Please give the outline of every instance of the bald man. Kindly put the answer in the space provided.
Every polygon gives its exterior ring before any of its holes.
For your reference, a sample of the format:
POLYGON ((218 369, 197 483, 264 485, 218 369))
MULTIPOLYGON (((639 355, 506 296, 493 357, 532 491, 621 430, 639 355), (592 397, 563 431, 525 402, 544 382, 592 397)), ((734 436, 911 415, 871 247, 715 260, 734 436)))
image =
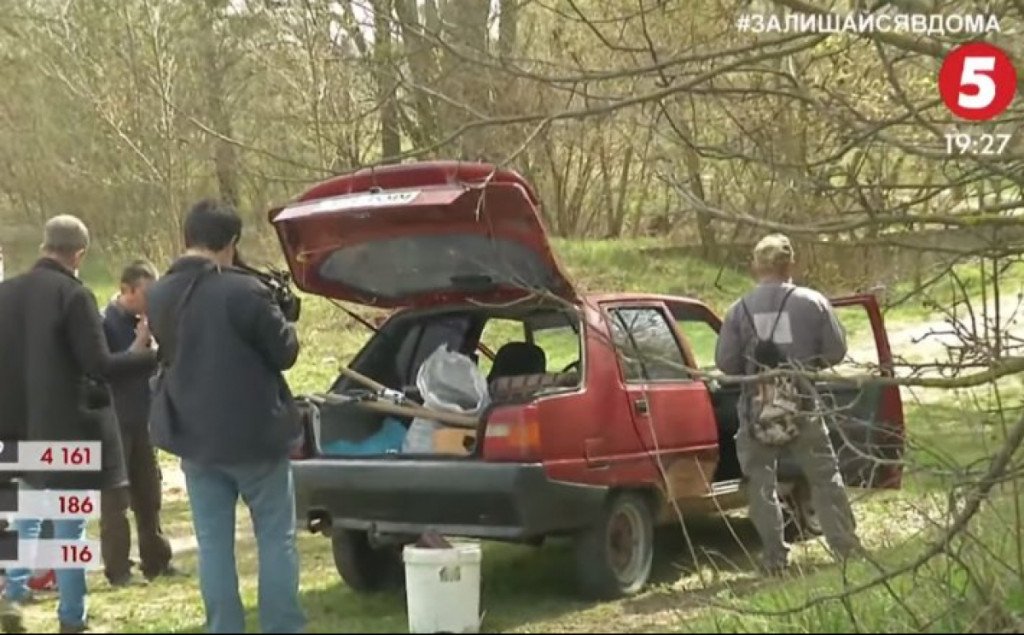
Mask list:
MULTIPOLYGON (((127 479, 117 423, 105 381, 128 374, 149 372, 156 367, 155 353, 149 349, 149 333, 141 333, 127 352, 112 355, 107 346, 95 297, 80 281, 77 274, 89 245, 89 233, 83 222, 74 216, 60 215, 45 223, 41 257, 29 271, 0 283, 0 440, 5 443, 21 441, 101 441, 101 469, 96 472, 31 472, 2 475, 21 479, 21 489, 50 490, 111 490, 125 487, 127 479)), ((82 632, 86 627, 86 579, 84 569, 60 569, 56 574, 60 597, 57 611, 61 632, 82 632)), ((20 607, 30 596, 27 583, 31 573, 29 569, 11 569, 0 608, 0 625, 9 633, 25 631, 20 607)), ((54 538, 64 540, 84 540, 85 519, 53 520, 54 538)), ((13 523, 21 541, 39 538, 40 520, 21 519, 13 523)))

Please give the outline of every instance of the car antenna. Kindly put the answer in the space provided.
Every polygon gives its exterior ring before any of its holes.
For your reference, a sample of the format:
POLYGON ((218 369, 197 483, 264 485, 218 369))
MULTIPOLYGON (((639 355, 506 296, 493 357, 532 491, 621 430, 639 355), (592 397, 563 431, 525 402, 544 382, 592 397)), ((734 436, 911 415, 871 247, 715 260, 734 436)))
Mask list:
MULTIPOLYGON (((719 268, 715 279, 714 286, 716 290, 722 291, 724 290, 721 284, 721 279, 724 273, 725 265, 726 262, 724 258, 721 259, 719 268)), ((730 242, 730 244, 734 244, 740 233, 740 226, 738 223, 734 229, 730 242)))
POLYGON ((372 193, 378 192, 382 189, 377 182, 376 175, 376 164, 370 166, 371 178, 371 182, 372 184, 369 190, 372 193))

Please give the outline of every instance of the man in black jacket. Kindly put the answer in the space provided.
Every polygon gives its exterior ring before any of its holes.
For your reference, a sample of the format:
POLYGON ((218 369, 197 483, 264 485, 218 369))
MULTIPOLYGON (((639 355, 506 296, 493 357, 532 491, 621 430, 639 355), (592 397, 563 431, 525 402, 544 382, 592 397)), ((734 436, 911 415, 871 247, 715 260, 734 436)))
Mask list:
MULTIPOLYGON (((160 576, 177 575, 179 571, 170 565, 172 551, 168 539, 163 535, 160 523, 161 479, 154 449, 150 440, 149 427, 150 394, 149 375, 139 374, 110 382, 122 440, 129 481, 128 491, 118 493, 129 497, 135 520, 142 573, 148 581, 160 576)), ((145 292, 158 276, 150 263, 139 260, 131 263, 122 271, 119 294, 104 308, 103 327, 110 350, 115 353, 129 349, 143 320, 145 309, 145 292)), ((131 532, 126 511, 128 501, 116 500, 112 493, 103 497, 101 528, 102 553, 106 576, 113 586, 125 586, 132 581, 130 554, 131 532)))
MULTIPOLYGON (((0 439, 5 443, 19 441, 102 441, 101 472, 30 472, 20 475, 23 488, 103 490, 126 486, 127 480, 117 423, 104 382, 120 375, 143 372, 155 366, 155 355, 148 347, 149 334, 143 328, 128 352, 111 355, 105 341, 95 297, 76 277, 89 242, 88 230, 78 218, 64 215, 52 218, 45 224, 42 257, 29 272, 0 283, 0 439)), ((84 570, 61 569, 56 573, 60 596, 58 612, 62 632, 79 632, 86 626, 86 583, 84 570)), ((7 633, 23 630, 19 604, 28 598, 29 570, 10 570, 0 618, 7 633)), ((65 540, 83 540, 85 520, 56 520, 53 537, 65 540)), ((40 521, 20 520, 14 523, 22 541, 39 537, 40 521)))
POLYGON ((181 457, 199 550, 199 576, 210 632, 244 632, 244 613, 238 590, 234 547, 236 502, 240 496, 251 512, 259 556, 259 609, 262 632, 301 632, 305 621, 298 602, 298 558, 295 540, 295 505, 288 451, 297 433, 296 409, 282 373, 296 362, 299 347, 295 327, 286 320, 269 290, 255 277, 231 267, 243 223, 233 208, 213 201, 203 201, 194 206, 184 222, 186 252, 147 293, 147 316, 162 356, 150 415, 153 441, 159 447, 181 457))

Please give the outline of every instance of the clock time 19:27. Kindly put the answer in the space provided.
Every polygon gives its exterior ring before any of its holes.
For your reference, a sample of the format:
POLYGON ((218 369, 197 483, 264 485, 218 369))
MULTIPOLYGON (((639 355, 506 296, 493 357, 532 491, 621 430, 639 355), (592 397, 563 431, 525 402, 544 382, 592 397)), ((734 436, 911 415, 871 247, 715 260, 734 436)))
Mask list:
POLYGON ((1010 142, 1012 135, 1007 133, 996 134, 992 133, 984 133, 975 135, 959 132, 951 132, 944 135, 946 143, 946 152, 951 155, 956 154, 999 155, 1003 154, 1010 142))

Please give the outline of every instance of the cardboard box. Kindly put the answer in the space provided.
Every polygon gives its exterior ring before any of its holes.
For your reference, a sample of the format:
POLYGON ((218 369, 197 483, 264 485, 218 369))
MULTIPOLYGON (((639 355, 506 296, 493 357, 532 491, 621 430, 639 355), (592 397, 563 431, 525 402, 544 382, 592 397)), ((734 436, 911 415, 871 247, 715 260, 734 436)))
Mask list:
POLYGON ((450 427, 441 427, 434 431, 433 438, 434 452, 438 454, 444 454, 464 456, 469 454, 475 446, 476 430, 463 429, 450 427))

